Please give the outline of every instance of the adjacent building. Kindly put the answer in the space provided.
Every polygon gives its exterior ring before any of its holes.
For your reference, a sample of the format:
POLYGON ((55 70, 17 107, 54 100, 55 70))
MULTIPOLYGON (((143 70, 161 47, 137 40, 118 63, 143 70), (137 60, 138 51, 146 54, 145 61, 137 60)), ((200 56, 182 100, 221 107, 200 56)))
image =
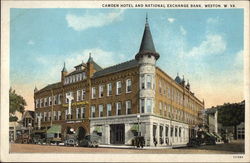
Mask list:
POLYGON ((76 133, 80 139, 87 134, 95 132, 101 136, 101 143, 106 144, 123 144, 130 145, 136 135, 144 135, 147 146, 153 146, 155 140, 160 145, 173 145, 186 144, 191 136, 194 136, 194 128, 203 122, 199 114, 204 108, 204 101, 200 101, 191 91, 189 82, 185 82, 184 77, 181 79, 178 74, 174 80, 165 72, 160 68, 156 66, 156 62, 160 58, 160 54, 156 51, 147 18, 140 48, 134 59, 109 67, 103 68, 96 63, 90 53, 88 61, 75 66, 75 68, 72 72, 67 71, 65 63, 61 73, 61 80, 57 83, 51 84, 39 90, 36 87, 34 91, 35 111, 35 126, 37 131, 41 132, 45 132, 54 124, 61 125, 61 135, 63 139, 68 134, 76 133))

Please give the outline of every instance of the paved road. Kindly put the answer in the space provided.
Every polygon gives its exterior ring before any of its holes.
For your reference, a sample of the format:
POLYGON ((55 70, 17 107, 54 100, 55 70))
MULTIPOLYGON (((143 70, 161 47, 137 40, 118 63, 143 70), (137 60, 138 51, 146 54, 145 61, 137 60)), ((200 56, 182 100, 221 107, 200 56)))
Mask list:
POLYGON ((244 142, 242 141, 234 141, 234 142, 227 144, 222 144, 212 145, 202 146, 195 148, 190 148, 168 149, 127 149, 105 148, 94 148, 76 147, 54 146, 45 145, 23 144, 11 144, 10 147, 10 152, 13 153, 116 153, 135 154, 140 153, 161 154, 230 154, 243 153, 244 151, 244 142))

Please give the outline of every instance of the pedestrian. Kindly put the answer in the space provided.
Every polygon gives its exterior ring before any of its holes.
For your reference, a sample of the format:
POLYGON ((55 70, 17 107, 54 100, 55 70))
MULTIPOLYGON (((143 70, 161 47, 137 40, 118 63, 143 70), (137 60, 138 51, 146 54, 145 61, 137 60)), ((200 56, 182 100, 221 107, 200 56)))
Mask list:
POLYGON ((153 141, 156 148, 157 145, 157 141, 155 137, 154 137, 153 141))

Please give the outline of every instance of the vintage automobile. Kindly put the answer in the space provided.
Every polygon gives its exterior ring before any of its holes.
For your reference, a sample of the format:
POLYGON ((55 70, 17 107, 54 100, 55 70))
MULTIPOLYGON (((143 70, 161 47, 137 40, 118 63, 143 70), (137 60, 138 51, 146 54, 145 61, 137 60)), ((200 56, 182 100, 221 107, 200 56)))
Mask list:
POLYGON ((98 147, 100 143, 100 138, 101 138, 100 136, 96 134, 91 134, 93 135, 87 135, 81 140, 79 140, 79 144, 78 145, 82 147, 98 147))

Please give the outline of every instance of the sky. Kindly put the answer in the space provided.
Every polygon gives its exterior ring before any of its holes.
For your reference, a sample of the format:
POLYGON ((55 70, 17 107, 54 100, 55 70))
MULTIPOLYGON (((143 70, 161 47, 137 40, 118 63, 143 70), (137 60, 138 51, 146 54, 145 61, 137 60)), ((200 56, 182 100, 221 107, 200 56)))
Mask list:
POLYGON ((178 72, 181 77, 184 75, 185 81, 189 80, 191 86, 191 90, 200 100, 204 99, 206 108, 230 102, 239 102, 244 99, 243 90, 243 53, 244 49, 243 44, 244 39, 243 36, 243 9, 211 9, 207 10, 193 9, 184 10, 180 9, 78 9, 22 9, 12 8, 10 11, 10 85, 16 92, 24 97, 27 103, 26 110, 34 110, 33 90, 36 86, 39 90, 49 84, 60 81, 61 70, 65 61, 67 70, 73 70, 75 65, 86 62, 90 52, 95 60, 100 66, 105 67, 120 63, 134 58, 139 49, 145 25, 145 16, 148 12, 149 24, 156 50, 160 55, 157 65, 174 79, 178 72))

